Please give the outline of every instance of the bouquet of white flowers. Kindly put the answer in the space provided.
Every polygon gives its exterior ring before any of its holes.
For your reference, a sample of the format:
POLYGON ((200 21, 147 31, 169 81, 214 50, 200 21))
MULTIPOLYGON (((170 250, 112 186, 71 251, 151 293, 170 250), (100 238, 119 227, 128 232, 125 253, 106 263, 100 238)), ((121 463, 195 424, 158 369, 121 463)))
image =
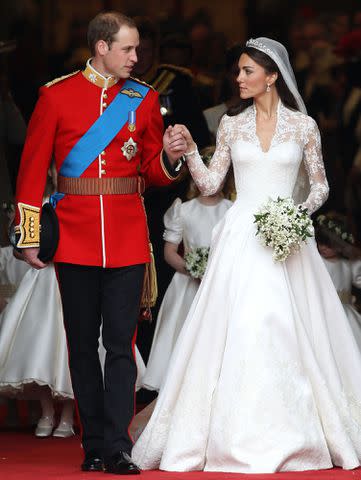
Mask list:
POLYGON ((208 259, 209 251, 209 247, 199 247, 185 253, 184 257, 185 261, 185 268, 193 278, 197 279, 201 279, 205 272, 208 259))
POLYGON ((309 237, 314 236, 314 229, 310 218, 307 213, 307 209, 300 206, 296 206, 291 198, 282 198, 278 197, 277 200, 270 200, 262 207, 258 213, 254 215, 257 228, 256 235, 259 235, 262 245, 273 248, 273 257, 275 261, 285 261, 289 255, 299 250, 302 243, 309 237))

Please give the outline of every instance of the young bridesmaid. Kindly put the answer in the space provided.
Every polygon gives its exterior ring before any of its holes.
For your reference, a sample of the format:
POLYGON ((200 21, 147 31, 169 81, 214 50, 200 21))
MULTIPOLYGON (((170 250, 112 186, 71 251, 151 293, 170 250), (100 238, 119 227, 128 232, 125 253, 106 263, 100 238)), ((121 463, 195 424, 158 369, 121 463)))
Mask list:
POLYGON ((361 352, 361 315, 355 307, 355 299, 352 294, 352 287, 361 289, 361 251, 356 248, 353 237, 349 230, 346 219, 342 215, 336 214, 318 215, 315 224, 315 230, 318 249, 322 257, 340 298, 354 335, 361 352))
MULTIPOLYGON (((167 211, 164 217, 165 230, 163 236, 165 241, 164 250, 165 261, 176 270, 163 299, 159 312, 146 372, 143 378, 143 387, 149 390, 154 390, 158 391, 163 380, 172 351, 198 288, 201 279, 193 278, 186 268, 184 254, 200 247, 210 247, 212 231, 215 226, 223 217, 233 203, 225 197, 230 195, 232 187, 232 179, 230 175, 225 182, 221 190, 210 196, 201 195, 193 180, 191 179, 187 195, 188 201, 182 202, 178 197, 167 211), (179 248, 182 243, 182 253, 179 248)), ((206 164, 215 148, 209 147, 203 151, 203 158, 206 164)))

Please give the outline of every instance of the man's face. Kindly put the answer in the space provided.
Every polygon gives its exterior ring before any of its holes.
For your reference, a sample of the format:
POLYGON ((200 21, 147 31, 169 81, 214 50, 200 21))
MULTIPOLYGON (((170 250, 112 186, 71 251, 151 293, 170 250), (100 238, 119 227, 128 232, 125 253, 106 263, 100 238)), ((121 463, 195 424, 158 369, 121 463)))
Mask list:
POLYGON ((136 28, 130 28, 124 25, 120 28, 108 50, 102 57, 103 66, 108 75, 112 75, 119 78, 128 78, 131 74, 133 68, 137 61, 136 49, 139 44, 139 36, 136 28))

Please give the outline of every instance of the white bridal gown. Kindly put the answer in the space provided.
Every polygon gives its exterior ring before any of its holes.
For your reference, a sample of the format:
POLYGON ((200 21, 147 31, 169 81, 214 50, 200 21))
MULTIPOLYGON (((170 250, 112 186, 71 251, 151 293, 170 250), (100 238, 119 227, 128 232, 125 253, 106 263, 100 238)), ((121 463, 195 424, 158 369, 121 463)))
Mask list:
POLYGON ((350 470, 361 465, 361 357, 341 303, 313 239, 283 263, 274 263, 271 250, 262 246, 255 235, 254 212, 270 198, 292 196, 300 168, 305 165, 312 189, 305 203, 311 213, 325 201, 328 191, 321 154, 319 133, 315 121, 303 114, 292 111, 279 104, 276 131, 268 152, 263 152, 256 134, 256 113, 253 105, 234 117, 223 116, 217 136, 217 148, 208 171, 197 154, 188 158, 188 166, 202 192, 210 194, 218 188, 232 160, 236 180, 237 200, 214 229, 210 257, 206 272, 179 337, 154 411, 146 427, 133 449, 133 459, 141 468, 180 471, 198 470, 255 473, 332 468, 334 464, 350 470))

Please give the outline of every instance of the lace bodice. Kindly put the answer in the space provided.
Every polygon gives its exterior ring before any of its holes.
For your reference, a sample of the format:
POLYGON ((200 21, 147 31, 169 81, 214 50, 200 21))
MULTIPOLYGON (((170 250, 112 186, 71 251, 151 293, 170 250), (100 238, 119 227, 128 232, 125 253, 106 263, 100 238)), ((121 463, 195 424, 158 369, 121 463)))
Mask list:
POLYGON ((208 168, 203 163, 198 152, 187 157, 188 167, 198 187, 204 195, 211 195, 218 190, 229 168, 231 162, 233 163, 237 193, 237 202, 241 201, 245 207, 255 208, 270 197, 284 196, 293 196, 298 183, 301 179, 303 169, 306 168, 310 189, 307 198, 302 198, 303 206, 307 208, 310 214, 317 210, 326 200, 328 195, 328 186, 322 156, 320 136, 316 123, 311 117, 288 109, 280 101, 275 133, 273 137, 268 152, 263 151, 258 137, 256 133, 256 114, 255 107, 251 106, 236 116, 230 117, 226 115, 222 118, 217 134, 217 145, 215 153, 208 168))

